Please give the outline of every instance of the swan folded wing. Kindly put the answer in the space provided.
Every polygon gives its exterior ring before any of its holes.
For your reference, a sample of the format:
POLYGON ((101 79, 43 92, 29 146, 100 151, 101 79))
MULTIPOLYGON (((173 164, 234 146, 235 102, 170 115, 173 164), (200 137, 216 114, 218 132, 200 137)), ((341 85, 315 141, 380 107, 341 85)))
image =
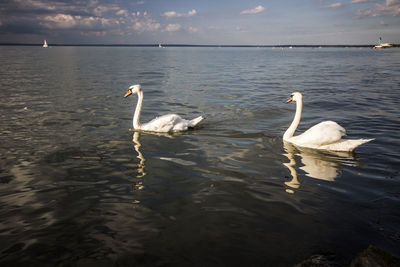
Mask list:
POLYGON ((147 123, 141 125, 140 129, 144 131, 161 132, 166 132, 177 131, 176 127, 180 128, 183 128, 184 120, 179 115, 173 114, 168 114, 156 118, 147 123))
POLYGON ((191 120, 188 120, 180 118, 180 121, 177 121, 177 122, 174 126, 172 130, 173 131, 185 131, 189 129, 190 128, 194 128, 199 122, 203 120, 203 118, 204 117, 200 116, 196 118, 191 120))
POLYGON ((319 146, 331 144, 337 142, 341 140, 342 136, 346 135, 346 132, 344 128, 335 122, 331 121, 324 121, 312 127, 306 131, 302 134, 293 138, 296 144, 304 146, 319 146))

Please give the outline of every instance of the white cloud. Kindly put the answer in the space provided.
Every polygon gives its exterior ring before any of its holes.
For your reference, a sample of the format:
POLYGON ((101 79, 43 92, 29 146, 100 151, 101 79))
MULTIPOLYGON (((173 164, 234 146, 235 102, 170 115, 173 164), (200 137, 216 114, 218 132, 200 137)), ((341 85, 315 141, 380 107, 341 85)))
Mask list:
POLYGON ((262 6, 260 5, 252 9, 247 9, 240 12, 240 14, 256 14, 264 11, 266 9, 262 6))
POLYGON ((51 15, 43 17, 40 23, 43 26, 50 29, 67 29, 79 27, 80 28, 92 28, 96 26, 102 28, 108 28, 113 26, 120 25, 118 20, 104 18, 94 17, 90 17, 74 16, 67 14, 57 14, 55 15, 51 15))
POLYGON ((177 17, 178 16, 176 12, 174 11, 167 11, 169 12, 165 12, 164 11, 163 16, 170 17, 177 17))
POLYGON ((358 10, 357 15, 359 17, 369 17, 390 16, 396 16, 400 14, 400 0, 386 0, 386 3, 382 4, 376 4, 374 7, 365 9, 358 10))
POLYGON ((177 31, 181 29, 181 25, 177 24, 169 24, 165 27, 165 31, 169 32, 173 32, 177 31))
POLYGON ((93 11, 93 13, 97 16, 102 16, 104 12, 105 13, 107 12, 119 10, 119 7, 115 5, 106 6, 102 5, 98 5, 100 6, 95 7, 93 11))
POLYGON ((186 13, 178 13, 174 11, 168 11, 163 13, 162 16, 164 16, 168 18, 179 17, 189 17, 193 16, 197 14, 197 11, 194 9, 191 10, 186 13))
POLYGON ((127 10, 122 9, 118 10, 115 14, 118 16, 123 16, 127 17, 129 16, 129 12, 127 10))
POLYGON ((136 21, 135 23, 134 21, 133 28, 134 30, 139 32, 140 33, 148 31, 154 31, 158 30, 161 26, 160 23, 155 22, 151 21, 136 21))
POLYGON ((196 33, 200 31, 200 29, 199 28, 190 26, 190 27, 187 28, 187 30, 191 33, 196 33))
POLYGON ((161 28, 161 24, 151 18, 146 15, 141 16, 137 14, 133 19, 133 23, 132 28, 136 31, 140 33, 146 32, 150 32, 159 30, 161 28))
POLYGON ((321 7, 324 8, 338 8, 343 6, 343 4, 341 3, 335 3, 321 7))
POLYGON ((58 28, 65 29, 74 27, 78 24, 77 22, 78 18, 75 17, 67 14, 58 14, 56 15, 46 16, 42 19, 44 20, 41 24, 46 27, 49 28, 58 28))
POLYGON ((188 16, 192 16, 197 14, 197 11, 194 9, 193 9, 187 13, 188 16))

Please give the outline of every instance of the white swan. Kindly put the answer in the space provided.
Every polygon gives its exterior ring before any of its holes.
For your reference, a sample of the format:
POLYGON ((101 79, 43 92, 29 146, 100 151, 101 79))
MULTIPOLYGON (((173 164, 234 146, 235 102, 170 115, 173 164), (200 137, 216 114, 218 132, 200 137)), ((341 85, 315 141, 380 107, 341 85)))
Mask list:
POLYGON ((139 84, 130 86, 127 92, 124 97, 127 97, 132 94, 138 94, 138 100, 136 108, 133 119, 133 126, 134 130, 137 130, 151 132, 161 132, 165 133, 168 132, 172 132, 185 131, 196 126, 199 122, 203 120, 203 117, 201 116, 191 120, 186 120, 175 114, 169 114, 158 117, 145 124, 139 124, 143 98, 143 93, 139 84))
POLYGON ((302 94, 299 92, 294 92, 286 103, 293 101, 296 101, 296 112, 293 121, 290 126, 283 135, 283 140, 285 141, 301 147, 306 147, 315 149, 319 149, 335 151, 353 151, 357 147, 374 139, 343 139, 341 138, 347 134, 344 128, 335 122, 331 121, 324 121, 312 127, 303 133, 297 136, 293 136, 294 133, 301 119, 302 107, 302 94))

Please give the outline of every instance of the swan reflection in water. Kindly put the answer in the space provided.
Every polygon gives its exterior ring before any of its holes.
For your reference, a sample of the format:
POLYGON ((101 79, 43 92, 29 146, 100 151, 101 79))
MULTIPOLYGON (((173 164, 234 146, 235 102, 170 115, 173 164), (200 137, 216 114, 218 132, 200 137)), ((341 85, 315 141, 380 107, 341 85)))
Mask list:
POLYGON ((298 174, 296 168, 297 167, 305 172, 307 177, 333 182, 337 177, 339 175, 343 165, 352 166, 356 166, 356 160, 353 153, 345 152, 322 151, 311 149, 295 147, 295 146, 287 142, 283 142, 285 153, 284 155, 289 159, 289 163, 283 163, 289 170, 292 177, 290 181, 285 182, 285 185, 290 187, 286 189, 286 193, 294 193, 293 189, 297 189, 300 187, 300 183, 298 179, 298 174))
MULTIPOLYGON (((139 159, 139 163, 137 165, 137 173, 136 177, 138 178, 142 178, 147 174, 145 168, 145 162, 146 160, 140 150, 141 144, 139 140, 140 134, 139 132, 134 132, 132 141, 134 142, 134 148, 137 153, 137 158, 139 159)), ((134 189, 137 190, 141 190, 144 188, 143 185, 142 181, 137 181, 134 185, 134 189)))

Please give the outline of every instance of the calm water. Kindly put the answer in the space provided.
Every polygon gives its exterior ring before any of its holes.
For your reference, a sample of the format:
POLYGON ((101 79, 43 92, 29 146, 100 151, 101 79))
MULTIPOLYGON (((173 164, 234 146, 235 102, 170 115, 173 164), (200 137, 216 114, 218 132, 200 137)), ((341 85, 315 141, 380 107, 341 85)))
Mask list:
POLYGON ((92 47, 0 47, 0 157, 0 263, 104 265, 184 266, 289 266, 317 254, 333 254, 340 265, 348 264, 355 255, 371 244, 400 257, 400 107, 400 49, 377 51, 370 49, 301 49, 285 50, 266 48, 188 48, 92 47), (350 138, 376 138, 351 154, 330 154, 284 146, 281 137, 293 118, 296 105, 284 103, 293 91, 302 91, 304 98, 303 119, 297 133, 323 120, 335 120, 347 129, 350 138), (144 92, 143 121, 148 121, 157 115, 175 112, 188 119, 204 114, 207 118, 197 130, 175 135, 134 134, 130 131, 136 96, 122 98, 128 87, 139 82, 144 92))

